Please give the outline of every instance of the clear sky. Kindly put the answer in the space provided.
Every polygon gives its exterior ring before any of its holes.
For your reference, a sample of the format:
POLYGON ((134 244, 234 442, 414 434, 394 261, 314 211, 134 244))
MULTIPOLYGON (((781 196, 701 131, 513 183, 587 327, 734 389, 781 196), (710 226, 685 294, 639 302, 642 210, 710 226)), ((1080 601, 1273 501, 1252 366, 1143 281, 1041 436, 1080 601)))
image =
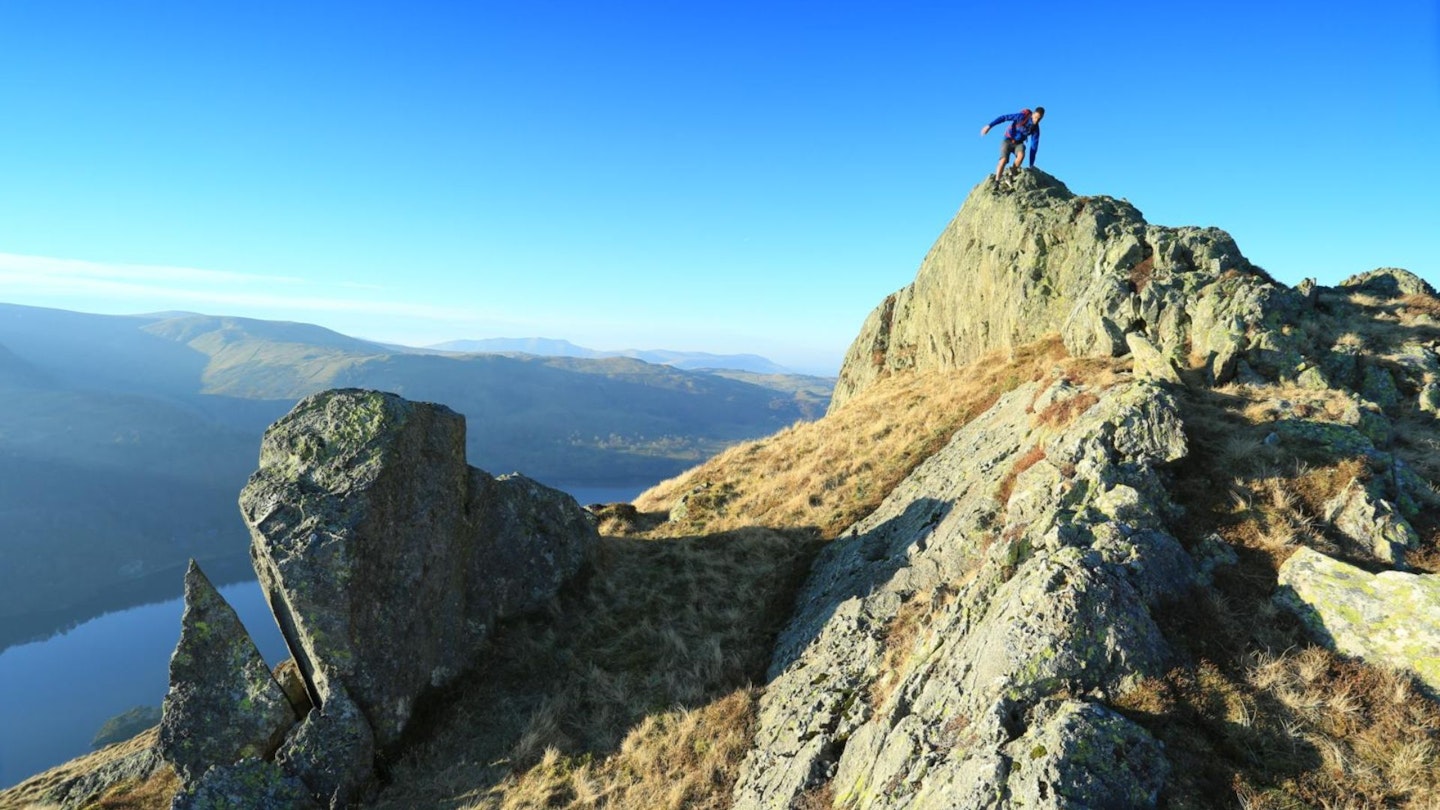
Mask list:
POLYGON ((1126 197, 1157 225, 1215 225, 1230 231, 1249 258, 1290 284, 1312 275, 1325 284, 1376 266, 1401 266, 1440 282, 1440 26, 1436 0, 1170 3, 788 2, 773 0, 362 2, 0 0, 0 301, 109 313, 179 310, 314 322, 360 337, 416 344, 463 338, 548 336, 602 349, 655 348, 759 353, 796 368, 832 372, 868 311, 911 278, 934 238, 996 159, 999 132, 980 139, 979 128, 997 115, 1040 104, 1048 108, 1038 164, 1080 193, 1126 197))

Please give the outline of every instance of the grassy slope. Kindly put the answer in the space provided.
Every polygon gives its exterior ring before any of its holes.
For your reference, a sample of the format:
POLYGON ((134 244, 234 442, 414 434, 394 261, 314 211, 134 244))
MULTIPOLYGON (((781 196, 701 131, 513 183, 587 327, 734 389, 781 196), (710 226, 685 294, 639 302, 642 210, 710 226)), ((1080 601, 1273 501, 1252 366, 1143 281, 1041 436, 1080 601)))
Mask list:
POLYGON ((686 371, 625 358, 587 359, 488 354, 448 355, 396 353, 379 346, 308 325, 194 316, 153 324, 145 331, 183 344, 209 358, 202 375, 205 393, 236 398, 291 400, 331 387, 362 387, 391 391, 411 399, 440 402, 466 415, 470 428, 469 450, 474 464, 496 472, 521 471, 542 480, 607 482, 654 479, 677 472, 737 440, 767 433, 815 414, 829 396, 813 381, 785 390, 781 381, 756 382, 686 371))

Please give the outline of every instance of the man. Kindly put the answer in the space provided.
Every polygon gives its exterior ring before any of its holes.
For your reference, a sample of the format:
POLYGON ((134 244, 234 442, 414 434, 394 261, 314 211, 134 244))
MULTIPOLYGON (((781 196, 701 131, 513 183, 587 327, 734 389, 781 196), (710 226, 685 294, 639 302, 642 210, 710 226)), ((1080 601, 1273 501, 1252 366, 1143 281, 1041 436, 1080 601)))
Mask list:
POLYGON ((1014 155, 1014 168, 1018 170, 1026 152, 1024 141, 1028 137, 1030 141, 1029 165, 1033 169, 1038 149, 1040 134, 1040 123, 1045 113, 1044 107, 1038 107, 1033 111, 1024 108, 1018 113, 1000 116, 981 129, 980 136, 985 136, 991 128, 1002 122, 1011 122, 1002 141, 1000 157, 995 173, 994 182, 997 187, 1000 183, 1008 157, 1014 155))

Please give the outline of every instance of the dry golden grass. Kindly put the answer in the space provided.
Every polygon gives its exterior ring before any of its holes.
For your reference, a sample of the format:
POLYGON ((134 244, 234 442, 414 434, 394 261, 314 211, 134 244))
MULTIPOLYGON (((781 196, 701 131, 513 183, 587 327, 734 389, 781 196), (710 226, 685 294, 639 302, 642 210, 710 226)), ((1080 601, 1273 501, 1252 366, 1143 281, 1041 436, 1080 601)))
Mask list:
POLYGON ((519 810, 523 808, 653 808, 657 810, 689 808, 719 810, 729 805, 729 786, 735 782, 738 767, 750 743, 758 690, 748 688, 737 690, 693 711, 682 709, 649 715, 625 737, 617 753, 607 757, 569 756, 549 747, 535 766, 522 774, 512 774, 480 799, 465 806, 473 810, 519 810))
POLYGON ((684 495, 707 485, 700 498, 687 503, 688 515, 659 530, 665 534, 720 530, 750 524, 774 527, 813 526, 830 539, 878 506, 887 494, 920 463, 942 447, 960 427, 991 406, 1003 394, 1027 382, 1065 376, 1103 387, 1117 380, 1121 363, 1104 358, 1069 359, 1057 335, 1009 352, 996 352, 959 371, 896 374, 884 379, 817 422, 798 424, 769 438, 739 445, 687 473, 658 485, 637 498, 634 505, 643 512, 666 512, 684 495))
POLYGON ((1287 383, 1253 386, 1230 384, 1219 389, 1220 393, 1235 397, 1243 402, 1241 413, 1250 424, 1267 424, 1281 418, 1297 418, 1336 422, 1342 420, 1347 413, 1357 407, 1354 396, 1340 389, 1310 389, 1287 383))
POLYGON ((1296 466, 1296 473, 1288 482, 1288 488, 1310 514, 1318 515, 1323 514, 1327 503, 1338 496, 1354 481, 1362 484, 1370 478, 1371 472, 1369 465, 1363 457, 1343 458, 1335 465, 1312 468, 1302 463, 1296 466))
MULTIPOLYGON (((127 741, 114 744, 70 761, 30 778, 8 790, 0 791, 0 810, 47 807, 44 798, 49 791, 62 784, 124 758, 154 747, 158 742, 158 728, 153 728, 127 741)), ((110 810, 162 810, 169 807, 173 796, 179 786, 173 769, 163 767, 145 782, 131 781, 117 785, 88 805, 110 810)))
POLYGON ((1089 391, 1084 391, 1074 396, 1053 402, 1035 416, 1035 423, 1054 429, 1060 429, 1069 425, 1082 413, 1100 401, 1098 395, 1089 391))
POLYGON ((1323 296, 1330 317, 1323 320, 1328 330, 1356 335, 1364 346, 1376 354, 1382 354, 1397 342, 1421 336, 1435 337, 1436 328, 1432 320, 1440 316, 1440 299, 1429 296, 1416 294, 1393 299, 1384 299, 1365 294, 1351 294, 1347 296, 1323 296))
POLYGON ((180 780, 174 769, 166 765, 146 780, 121 783, 112 788, 99 798, 95 806, 100 810, 167 810, 171 805, 173 798, 180 788, 180 780))
POLYGON ((1400 313, 1403 322, 1412 321, 1414 317, 1423 315, 1432 318, 1440 318, 1440 298, 1421 294, 1413 294, 1402 297, 1398 302, 1401 308, 1400 313))
POLYGON ((1163 678, 1143 681, 1117 700, 1116 706, 1164 741, 1173 770, 1161 803, 1178 808, 1236 804, 1258 808, 1327 807, 1440 807, 1440 707, 1420 693, 1408 676, 1338 657, 1312 644, 1299 622, 1272 602, 1279 564, 1301 543, 1335 554, 1361 554, 1329 538, 1316 512, 1353 480, 1372 474, 1364 458, 1299 459, 1282 443, 1264 443, 1269 428, 1252 407, 1275 394, 1230 388, 1217 392, 1192 392, 1185 401, 1192 456, 1180 466, 1173 493, 1188 512, 1180 537, 1189 546, 1213 531, 1235 547, 1240 564, 1216 570, 1214 588, 1200 588, 1157 613, 1157 619, 1185 663, 1163 678))
MULTIPOLYGON (((549 616, 508 625, 496 640, 497 658, 426 719, 427 726, 393 770, 395 779, 379 806, 524 807, 727 807, 735 771, 749 742, 756 694, 749 685, 762 679, 773 641, 818 544, 867 514, 920 462, 944 445, 959 427, 1024 382, 1062 377, 1109 386, 1121 377, 1114 360, 1068 360, 1057 337, 949 373, 894 375, 821 420, 733 448, 705 465, 642 495, 631 509, 610 509, 601 516, 607 532, 594 575, 549 616), (684 494, 688 516, 656 526, 657 516, 684 494)), ((923 594, 913 600, 886 640, 896 680, 940 594, 923 594)), ((1061 424, 1085 402, 1079 397, 1040 418, 1061 424)), ((830 800, 821 787, 807 800, 827 807, 830 800)))
POLYGON ((1172 671, 1163 679, 1147 679, 1117 700, 1116 707, 1159 733, 1173 764, 1170 804, 1177 807, 1208 806, 1227 791, 1256 807, 1339 806, 1433 807, 1440 795, 1440 707, 1418 693, 1410 676, 1344 659, 1317 646, 1304 646, 1277 653, 1252 653, 1230 667, 1208 661, 1172 671))

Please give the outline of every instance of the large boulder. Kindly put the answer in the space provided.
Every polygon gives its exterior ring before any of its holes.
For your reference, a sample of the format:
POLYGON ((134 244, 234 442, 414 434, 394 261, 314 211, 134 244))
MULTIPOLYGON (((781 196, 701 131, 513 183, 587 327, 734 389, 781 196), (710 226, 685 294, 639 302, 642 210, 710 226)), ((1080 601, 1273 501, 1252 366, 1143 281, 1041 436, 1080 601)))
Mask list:
MULTIPOLYGON (((370 728, 376 749, 396 743, 426 691, 445 685, 476 664, 496 619, 542 606, 585 563, 598 535, 573 498, 518 475, 498 478, 466 465, 464 417, 447 408, 374 391, 334 390, 308 397, 265 432, 258 468, 240 495, 241 512, 252 533, 252 556, 261 584, 320 713, 331 717, 329 698, 343 690, 370 728)), ((366 745, 346 745, 338 750, 363 751, 366 745)))
MULTIPOLYGON (((1009 747, 1013 764, 1007 780, 1010 804, 1018 808, 1084 808, 1091 807, 1134 808, 1155 806, 1170 768, 1160 744, 1139 726, 1115 712, 1092 702, 1066 700, 1047 714, 1047 722, 1032 727, 1009 747)), ((941 795, 930 806, 941 806, 946 803, 941 795)))
POLYGON ((1440 575, 1421 575, 1388 570, 1375 575, 1307 548, 1301 548, 1281 566, 1276 601, 1296 614, 1319 642, 1341 653, 1414 673, 1436 695, 1440 695, 1440 575))
POLYGON ((170 661, 170 685, 164 700, 158 747, 164 759, 172 764, 184 785, 194 784, 212 765, 228 765, 247 757, 265 759, 273 754, 297 719, 294 710, 231 606, 222 597, 193 560, 185 576, 185 602, 180 639, 170 661))

